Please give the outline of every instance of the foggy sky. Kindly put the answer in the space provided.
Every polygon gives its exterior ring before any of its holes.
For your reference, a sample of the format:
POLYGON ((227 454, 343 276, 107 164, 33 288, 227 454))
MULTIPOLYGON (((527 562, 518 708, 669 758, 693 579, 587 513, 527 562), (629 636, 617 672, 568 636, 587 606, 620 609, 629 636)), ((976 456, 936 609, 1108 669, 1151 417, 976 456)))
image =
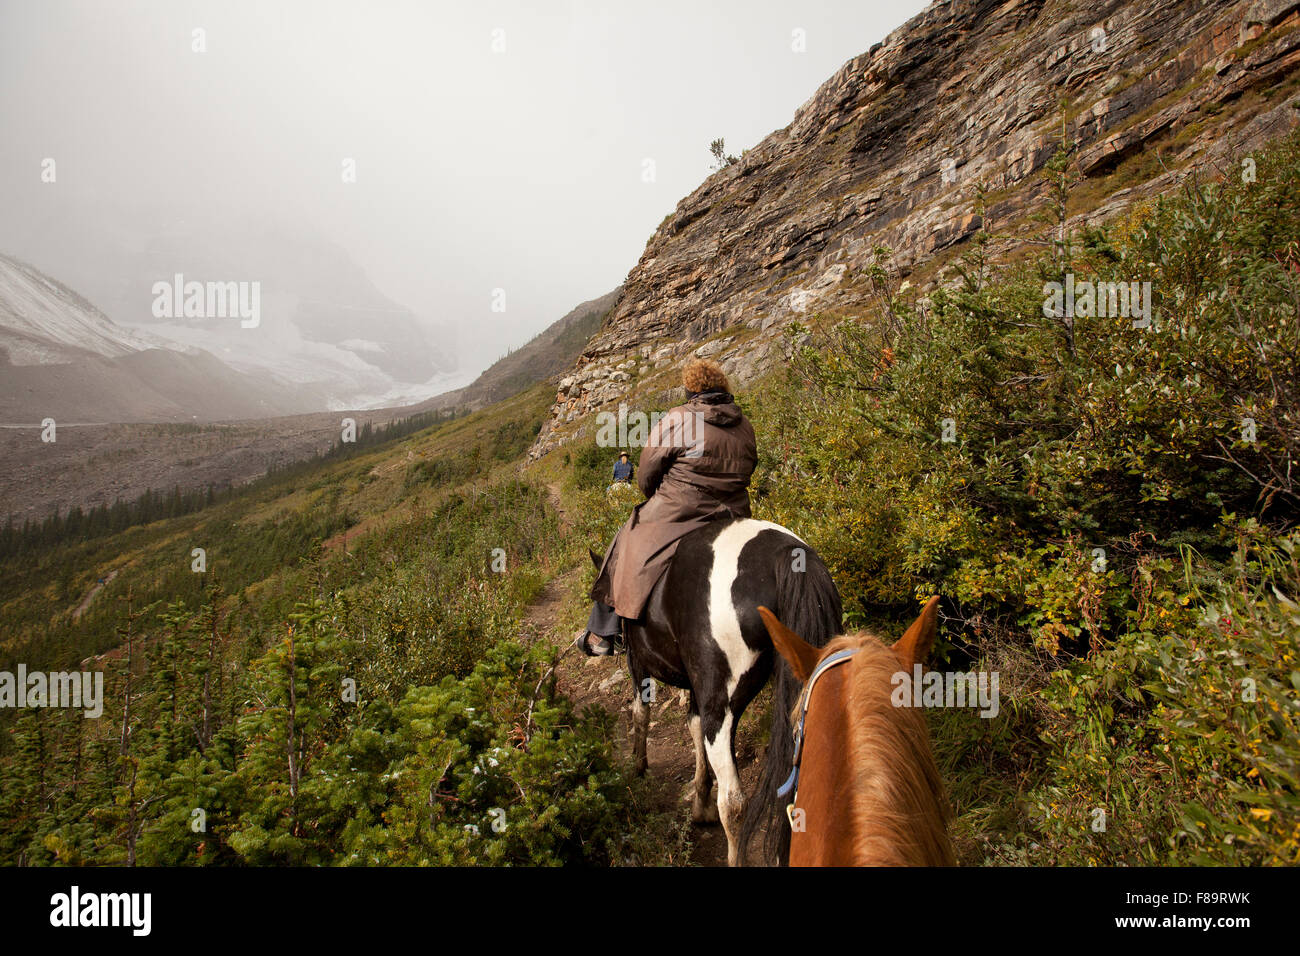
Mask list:
POLYGON ((721 135, 734 155, 790 121, 794 112, 834 71, 925 7, 923 0, 679 0, 668 2, 399 2, 395 0, 248 2, 0 0, 0 251, 24 258, 24 232, 57 188, 61 200, 197 206, 228 214, 293 219, 347 249, 383 293, 422 316, 462 328, 462 361, 479 369, 577 305, 616 286, 634 266, 655 226, 709 173, 708 143, 721 135), (58 159, 58 185, 39 183, 42 157, 58 159), (355 158, 358 182, 341 183, 343 158, 355 158), (506 289, 507 313, 491 312, 492 289, 506 289), (793 29, 806 30, 807 52, 791 52, 793 29), (206 53, 191 51, 193 29, 206 30, 206 53), (645 158, 656 163, 657 182, 641 181, 645 158), (494 29, 504 30, 505 52, 491 51, 494 29))

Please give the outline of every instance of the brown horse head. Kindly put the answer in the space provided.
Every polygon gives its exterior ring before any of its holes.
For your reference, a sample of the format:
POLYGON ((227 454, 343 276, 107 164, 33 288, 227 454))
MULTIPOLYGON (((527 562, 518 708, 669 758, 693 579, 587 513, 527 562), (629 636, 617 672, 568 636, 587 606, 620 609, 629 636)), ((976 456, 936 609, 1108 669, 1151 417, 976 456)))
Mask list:
POLYGON ((932 597, 901 639, 890 647, 866 632, 839 637, 818 649, 782 624, 765 606, 758 609, 774 645, 799 680, 806 683, 823 661, 844 650, 853 653, 840 663, 822 670, 796 711, 806 711, 796 799, 791 812, 790 865, 954 865, 956 860, 947 833, 949 810, 941 780, 931 752, 926 721, 920 708, 894 705, 893 692, 903 673, 910 682, 914 665, 922 663, 933 647, 937 628, 938 597, 932 597))

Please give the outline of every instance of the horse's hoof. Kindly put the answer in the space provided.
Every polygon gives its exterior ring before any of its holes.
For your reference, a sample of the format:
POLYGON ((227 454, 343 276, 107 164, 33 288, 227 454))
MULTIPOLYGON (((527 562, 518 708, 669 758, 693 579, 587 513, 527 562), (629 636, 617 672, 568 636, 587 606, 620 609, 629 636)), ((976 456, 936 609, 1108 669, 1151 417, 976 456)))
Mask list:
POLYGON ((706 826, 719 824, 720 818, 717 806, 712 804, 702 811, 693 806, 691 814, 692 823, 699 826, 706 826))

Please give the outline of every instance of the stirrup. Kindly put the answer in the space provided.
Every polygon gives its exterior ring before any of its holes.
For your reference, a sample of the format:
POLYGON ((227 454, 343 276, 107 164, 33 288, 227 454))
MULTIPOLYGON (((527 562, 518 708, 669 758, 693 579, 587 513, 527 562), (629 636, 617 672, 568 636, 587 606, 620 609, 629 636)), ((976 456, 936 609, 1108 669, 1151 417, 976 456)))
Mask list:
POLYGON ((589 631, 585 631, 574 640, 574 645, 587 656, 591 657, 612 656, 617 652, 616 644, 609 638, 593 634, 589 631), (597 637, 600 643, 595 650, 588 643, 588 636, 597 637))

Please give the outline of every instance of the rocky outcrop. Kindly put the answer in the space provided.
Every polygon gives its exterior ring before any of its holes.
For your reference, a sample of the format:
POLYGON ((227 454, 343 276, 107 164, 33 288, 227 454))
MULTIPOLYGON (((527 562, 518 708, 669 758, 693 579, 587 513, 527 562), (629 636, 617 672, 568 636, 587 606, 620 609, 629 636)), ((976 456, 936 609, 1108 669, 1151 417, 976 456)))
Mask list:
MULTIPOLYGON (((859 310, 866 295, 854 278, 882 244, 892 250, 892 267, 930 283, 927 267, 982 227, 972 185, 985 187, 984 214, 1002 235, 1031 234, 1026 218, 1044 203, 1043 167, 1064 141, 1074 150, 1078 171, 1098 187, 1084 216, 1102 218, 1142 194, 1168 188, 1191 164, 1236 159, 1299 122, 1300 3, 1277 0, 1105 0, 1086 3, 1057 0, 940 0, 877 45, 843 66, 796 113, 791 122, 703 182, 656 231, 627 279, 614 310, 559 386, 555 405, 530 454, 536 459, 567 438, 574 423, 601 406, 625 400, 642 376, 679 363, 703 343, 742 384, 778 362, 777 338, 790 321, 818 312, 859 310), (1158 174, 1127 175, 1126 161, 1158 148, 1158 174)), ((993 250, 1004 255, 1016 242, 1004 239, 993 250)))

